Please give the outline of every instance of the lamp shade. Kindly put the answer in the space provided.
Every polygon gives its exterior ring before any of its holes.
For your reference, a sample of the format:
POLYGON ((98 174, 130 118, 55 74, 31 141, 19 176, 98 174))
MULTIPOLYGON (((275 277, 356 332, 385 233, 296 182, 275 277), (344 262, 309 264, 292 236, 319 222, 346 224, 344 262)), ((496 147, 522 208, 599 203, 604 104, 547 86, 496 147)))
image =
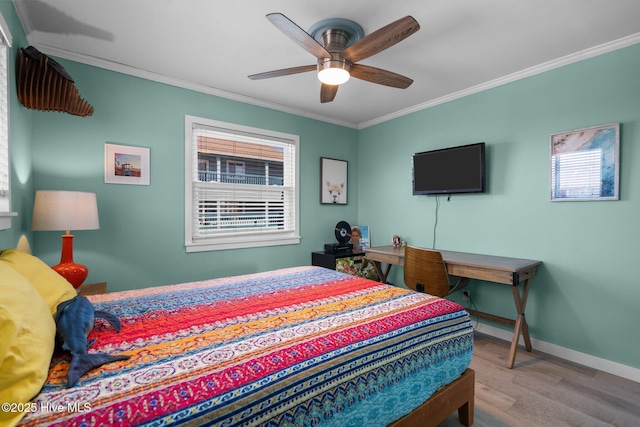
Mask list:
POLYGON ((39 231, 95 230, 99 228, 99 221, 96 197, 95 193, 71 191, 36 191, 32 224, 32 230, 39 231))

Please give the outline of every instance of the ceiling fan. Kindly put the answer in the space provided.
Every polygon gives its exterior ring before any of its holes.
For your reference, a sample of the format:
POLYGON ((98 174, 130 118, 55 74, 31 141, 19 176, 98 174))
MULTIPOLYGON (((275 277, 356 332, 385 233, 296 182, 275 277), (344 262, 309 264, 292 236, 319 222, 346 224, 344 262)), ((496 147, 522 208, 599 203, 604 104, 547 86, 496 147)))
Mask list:
POLYGON ((355 22, 344 19, 331 19, 318 22, 311 27, 309 34, 284 15, 280 13, 271 13, 265 17, 292 40, 317 58, 317 64, 288 68, 250 75, 249 79, 256 80, 314 71, 318 70, 318 77, 322 83, 320 97, 322 103, 334 101, 339 85, 347 81, 350 76, 374 83, 403 89, 412 85, 412 79, 389 71, 357 63, 394 45, 418 31, 420 27, 417 21, 410 16, 399 19, 364 37, 363 29, 355 22))

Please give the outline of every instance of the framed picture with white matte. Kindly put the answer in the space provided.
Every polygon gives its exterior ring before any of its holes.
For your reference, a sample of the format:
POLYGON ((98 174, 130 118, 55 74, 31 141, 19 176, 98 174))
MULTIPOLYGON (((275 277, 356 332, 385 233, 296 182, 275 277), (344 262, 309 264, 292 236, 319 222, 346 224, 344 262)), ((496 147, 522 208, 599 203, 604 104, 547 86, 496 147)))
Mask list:
POLYGON ((320 160, 320 200, 321 204, 347 204, 347 161, 321 157, 320 160))
POLYGON ((619 200, 619 163, 620 123, 610 124, 555 133, 550 136, 551 161, 550 174, 550 196, 552 201, 582 201, 605 200, 619 200))
POLYGON ((127 146, 107 143, 105 146, 105 154, 104 177, 105 183, 114 184, 145 185, 150 185, 150 148, 127 146))

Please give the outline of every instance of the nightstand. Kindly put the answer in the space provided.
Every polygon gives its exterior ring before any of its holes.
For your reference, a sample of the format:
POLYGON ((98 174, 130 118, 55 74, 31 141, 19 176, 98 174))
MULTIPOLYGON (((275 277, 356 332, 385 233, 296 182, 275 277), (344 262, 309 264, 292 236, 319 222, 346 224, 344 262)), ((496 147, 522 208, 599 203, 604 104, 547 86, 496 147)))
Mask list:
POLYGON ((312 252, 312 265, 333 269, 337 271, 378 281, 379 280, 373 263, 366 259, 363 249, 356 249, 352 251, 346 251, 334 254, 322 252, 312 252))
POLYGON ((99 282, 101 283, 84 284, 77 288, 78 295, 86 296, 90 295, 94 295, 103 294, 107 293, 107 282, 99 282))

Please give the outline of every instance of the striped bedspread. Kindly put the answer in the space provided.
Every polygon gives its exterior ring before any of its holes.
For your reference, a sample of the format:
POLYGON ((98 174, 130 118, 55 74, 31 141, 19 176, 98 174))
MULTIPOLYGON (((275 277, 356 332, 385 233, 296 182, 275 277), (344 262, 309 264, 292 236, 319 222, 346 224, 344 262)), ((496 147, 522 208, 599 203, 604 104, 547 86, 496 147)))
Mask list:
POLYGON ((129 360, 110 363, 89 372, 72 388, 65 387, 69 357, 64 352, 54 354, 47 383, 35 400, 40 409, 25 416, 21 425, 108 426, 235 425, 298 426, 318 425, 355 426, 383 426, 416 408, 440 387, 456 379, 470 363, 473 343, 472 327, 467 312, 454 302, 317 267, 298 267, 263 273, 115 293, 89 297, 97 310, 107 310, 123 322, 120 334, 100 319, 88 339, 97 339, 88 351, 131 355, 129 360))

